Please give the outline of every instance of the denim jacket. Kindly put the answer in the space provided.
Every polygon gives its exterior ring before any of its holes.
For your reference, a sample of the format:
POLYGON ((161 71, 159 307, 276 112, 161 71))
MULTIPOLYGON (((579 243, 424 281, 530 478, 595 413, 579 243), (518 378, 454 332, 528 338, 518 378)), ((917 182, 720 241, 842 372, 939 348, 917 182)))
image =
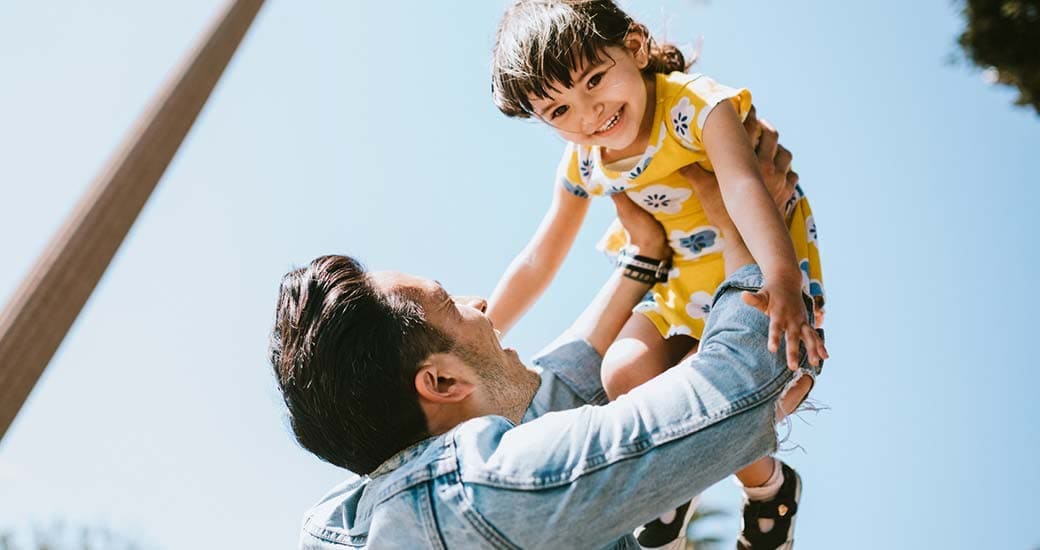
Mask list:
MULTIPOLYGON (((756 266, 746 266, 729 278, 717 291, 698 354, 609 404, 598 376, 601 358, 584 340, 563 338, 536 357, 542 383, 519 426, 498 415, 472 419, 439 436, 429 438, 398 453, 367 476, 354 477, 334 489, 306 513, 301 532, 301 549, 385 548, 639 548, 630 533, 636 527, 677 506, 776 447, 774 401, 791 378, 782 348, 776 355, 765 350, 769 319, 740 300, 739 291, 760 289, 763 277, 756 266)), ((803 370, 810 370, 802 353, 803 370)))

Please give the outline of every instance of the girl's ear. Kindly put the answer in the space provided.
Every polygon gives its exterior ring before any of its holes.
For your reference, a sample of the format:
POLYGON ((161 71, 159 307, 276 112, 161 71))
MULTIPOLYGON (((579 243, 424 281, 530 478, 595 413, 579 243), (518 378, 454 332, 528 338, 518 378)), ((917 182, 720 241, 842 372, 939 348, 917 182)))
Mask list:
POLYGON ((645 68, 649 65, 650 57, 650 38, 647 28, 641 24, 633 24, 623 41, 624 45, 633 56, 637 66, 641 69, 645 68))

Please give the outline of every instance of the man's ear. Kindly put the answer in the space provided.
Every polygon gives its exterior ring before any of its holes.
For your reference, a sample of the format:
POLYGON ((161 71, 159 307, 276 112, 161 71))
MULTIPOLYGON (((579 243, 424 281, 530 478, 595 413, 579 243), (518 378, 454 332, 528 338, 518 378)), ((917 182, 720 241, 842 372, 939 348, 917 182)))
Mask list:
POLYGON ((453 355, 441 353, 432 355, 421 364, 415 376, 414 383, 420 398, 435 403, 456 403, 462 401, 475 390, 476 386, 470 378, 468 370, 463 362, 453 355))
POLYGON ((623 40, 624 45, 633 56, 637 66, 641 69, 645 68, 649 65, 650 59, 650 54, 649 33, 645 26, 641 25, 633 25, 623 40))

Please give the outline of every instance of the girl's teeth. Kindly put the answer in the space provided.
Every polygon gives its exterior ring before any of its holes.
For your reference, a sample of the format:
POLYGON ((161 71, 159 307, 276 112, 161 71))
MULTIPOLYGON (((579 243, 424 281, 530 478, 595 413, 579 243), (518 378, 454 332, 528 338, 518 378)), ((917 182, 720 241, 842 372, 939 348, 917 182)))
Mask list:
POLYGON ((497 329, 493 329, 496 336, 499 340, 500 341, 501 341, 502 335, 501 331, 500 331, 497 329))
POLYGON ((604 126, 597 130, 598 133, 604 132, 610 129, 615 125, 619 118, 620 112, 619 110, 604 126))

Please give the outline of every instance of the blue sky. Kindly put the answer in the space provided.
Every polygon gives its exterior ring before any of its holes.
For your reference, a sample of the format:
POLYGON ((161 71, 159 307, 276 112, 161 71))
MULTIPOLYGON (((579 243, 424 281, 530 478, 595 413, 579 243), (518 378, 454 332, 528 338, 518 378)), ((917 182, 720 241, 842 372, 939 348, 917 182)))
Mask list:
MULTIPOLYGON (((114 527, 161 548, 285 548, 293 545, 302 512, 345 474, 302 451, 292 442, 264 355, 278 281, 284 271, 325 253, 354 253, 374 269, 397 269, 437 278, 452 292, 488 294, 512 256, 523 246, 546 208, 562 142, 543 126, 504 118, 489 98, 488 56, 493 30, 505 2, 298 2, 270 1, 93 296, 0 448, 0 528, 58 517, 114 527)), ((1036 159, 1040 117, 1011 105, 1012 92, 986 85, 973 67, 948 63, 962 22, 950 2, 783 2, 652 0, 625 4, 653 30, 679 43, 706 39, 699 71, 752 90, 760 115, 773 121, 790 147, 820 228, 828 299, 829 363, 814 395, 831 409, 795 424, 791 440, 803 448, 783 455, 801 471, 806 484, 798 533, 800 548, 1027 548, 1040 542, 1028 529, 1040 477, 1036 464, 1040 407, 1032 392, 1040 381, 1031 347, 1038 301, 1032 278, 1038 268, 1036 159)), ((59 224, 221 3, 211 0, 166 3, 69 1, 0 3, 0 258, 0 299, 7 300, 59 224)), ((610 201, 597 201, 573 252, 549 292, 508 337, 527 356, 566 327, 606 278, 609 266, 592 248, 611 217, 610 201)), ((735 530, 735 488, 725 481, 708 496, 734 514, 722 530, 735 530)))

